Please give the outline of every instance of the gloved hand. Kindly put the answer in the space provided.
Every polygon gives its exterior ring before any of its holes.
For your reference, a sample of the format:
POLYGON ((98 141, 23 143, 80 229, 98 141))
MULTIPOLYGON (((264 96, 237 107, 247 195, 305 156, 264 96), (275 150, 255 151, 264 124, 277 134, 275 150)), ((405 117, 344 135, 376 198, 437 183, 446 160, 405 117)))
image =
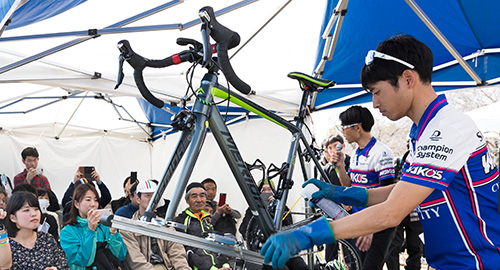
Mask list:
POLYGON ((358 187, 349 187, 339 186, 333 185, 313 178, 303 183, 302 188, 311 183, 317 186, 320 190, 312 194, 311 199, 317 199, 326 198, 338 203, 341 203, 345 205, 366 207, 368 200, 368 191, 366 188, 358 187))
POLYGON ((273 235, 268 239, 261 250, 261 255, 265 256, 264 261, 266 263, 272 262, 273 268, 283 268, 287 261, 301 250, 310 249, 315 245, 330 244, 336 241, 333 232, 329 223, 325 217, 322 217, 308 224, 293 230, 281 232, 273 235))

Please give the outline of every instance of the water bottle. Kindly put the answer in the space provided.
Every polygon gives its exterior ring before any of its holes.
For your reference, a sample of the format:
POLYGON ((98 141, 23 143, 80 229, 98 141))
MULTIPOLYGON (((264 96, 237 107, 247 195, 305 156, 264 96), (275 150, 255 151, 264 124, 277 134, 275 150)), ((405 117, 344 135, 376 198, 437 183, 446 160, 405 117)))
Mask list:
POLYGON ((320 190, 316 185, 311 183, 307 185, 303 189, 300 195, 305 199, 309 200, 315 205, 321 209, 327 216, 334 220, 342 218, 349 215, 340 205, 330 200, 325 198, 319 199, 311 199, 312 194, 320 190))

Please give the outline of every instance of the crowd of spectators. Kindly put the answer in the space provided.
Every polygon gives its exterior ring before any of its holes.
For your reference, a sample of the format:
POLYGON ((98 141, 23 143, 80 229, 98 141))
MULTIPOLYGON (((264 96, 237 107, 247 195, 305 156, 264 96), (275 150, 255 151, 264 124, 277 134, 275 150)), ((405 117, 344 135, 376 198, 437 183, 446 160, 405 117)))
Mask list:
MULTIPOLYGON (((204 270, 229 269, 234 260, 224 255, 211 252, 200 247, 188 246, 136 233, 121 231, 101 224, 100 219, 103 214, 100 209, 109 208, 113 214, 134 220, 140 220, 158 186, 158 180, 139 181, 134 171, 123 182, 123 197, 113 200, 110 191, 94 167, 88 172, 83 172, 81 168, 76 171, 60 202, 51 188, 50 182, 38 168, 39 155, 36 148, 26 147, 21 154, 25 170, 14 177, 14 188, 11 194, 0 186, 0 269, 42 269, 46 270, 61 269, 194 269, 204 270)), ((211 232, 226 233, 236 235, 238 221, 242 216, 238 210, 232 208, 225 200, 225 193, 217 200, 217 182, 209 177, 202 181, 189 184, 186 189, 185 201, 188 206, 174 218, 175 222, 185 225, 186 229, 176 229, 189 234, 202 237, 211 232)), ((342 135, 328 137, 322 146, 325 150, 323 164, 330 182, 339 185, 345 184, 345 175, 353 171, 350 157, 344 154, 345 144, 342 135)), ((398 242, 389 249, 390 240, 385 243, 382 262, 386 260, 393 265, 402 247, 402 231, 405 227, 407 231, 410 220, 398 228, 398 242)), ((274 199, 276 190, 272 180, 264 179, 257 184, 263 201, 269 206, 274 199)), ((251 210, 247 209, 238 230, 244 240, 253 229, 248 226, 257 226, 255 222, 250 222, 253 216, 251 210)), ((286 264, 288 269, 309 269, 302 258, 293 258, 286 264)), ((162 199, 155 210, 157 219, 164 218, 170 200, 162 199)), ((412 238, 411 242, 404 242, 418 258, 422 252, 421 243, 412 238)), ((338 247, 334 245, 327 245, 326 260, 336 260, 338 247)), ((362 252, 370 251, 370 244, 363 243, 356 239, 352 239, 353 246, 359 247, 362 252)), ((290 214, 283 220, 283 227, 294 223, 290 214)), ((358 133, 363 133, 363 125, 360 120, 358 133)), ((347 122, 345 129, 358 127, 347 122)), ((388 184, 392 183, 394 175, 390 174, 389 179, 388 184)), ((351 206, 344 205, 347 211, 352 212, 351 206)), ((343 134, 349 140, 355 135, 343 134)), ((345 120, 350 123, 359 120, 345 120)), ((356 150, 354 155, 359 154, 360 150, 356 150)), ((394 236, 392 228, 390 238, 394 236)))

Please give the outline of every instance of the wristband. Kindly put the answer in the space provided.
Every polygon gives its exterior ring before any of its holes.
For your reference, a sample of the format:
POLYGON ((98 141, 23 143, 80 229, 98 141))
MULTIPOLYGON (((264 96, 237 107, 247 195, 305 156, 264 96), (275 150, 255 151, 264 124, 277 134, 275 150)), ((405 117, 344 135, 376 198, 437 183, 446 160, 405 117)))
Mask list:
POLYGON ((0 241, 4 239, 8 238, 8 236, 7 232, 3 232, 5 233, 0 233, 0 241))
POLYGON ((0 246, 3 246, 9 243, 9 239, 7 238, 4 242, 0 242, 0 246))
POLYGON ((116 235, 117 231, 112 232, 114 231, 111 230, 111 226, 109 229, 111 235, 116 235))

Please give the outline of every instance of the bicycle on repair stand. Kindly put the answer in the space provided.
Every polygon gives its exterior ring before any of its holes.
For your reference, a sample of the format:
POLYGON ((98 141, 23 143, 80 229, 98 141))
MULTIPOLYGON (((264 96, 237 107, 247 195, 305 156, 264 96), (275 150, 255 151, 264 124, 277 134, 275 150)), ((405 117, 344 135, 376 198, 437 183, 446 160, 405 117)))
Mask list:
MULTIPOLYGON (((313 93, 333 86, 335 82, 316 78, 297 72, 290 73, 288 77, 298 80, 303 92, 298 114, 292 123, 264 108, 218 83, 218 72, 222 71, 228 82, 245 95, 251 94, 251 88, 236 75, 231 66, 228 56, 228 50, 238 45, 240 40, 239 35, 235 32, 218 23, 212 7, 204 7, 198 12, 202 22, 201 32, 203 43, 191 39, 179 38, 176 43, 189 49, 161 60, 150 60, 141 56, 133 51, 128 41, 124 40, 117 43, 121 53, 120 60, 120 69, 117 86, 122 82, 124 75, 122 69, 125 60, 134 68, 134 80, 143 97, 157 108, 166 108, 164 102, 156 98, 148 89, 144 81, 142 73, 145 67, 161 68, 186 62, 192 63, 191 72, 200 65, 207 70, 201 82, 201 86, 195 92, 191 86, 192 82, 188 79, 189 87, 192 91, 191 95, 186 94, 181 103, 183 109, 173 117, 172 128, 181 131, 181 135, 171 157, 156 191, 144 215, 144 221, 134 221, 118 217, 109 217, 106 221, 116 228, 144 234, 149 236, 176 242, 186 245, 202 247, 210 251, 222 253, 236 258, 236 268, 241 268, 246 263, 263 265, 263 258, 258 252, 267 238, 272 234, 282 229, 282 218, 289 191, 293 185, 292 176, 296 158, 299 160, 304 180, 309 179, 305 161, 312 161, 324 179, 329 179, 318 161, 321 151, 310 144, 302 131, 307 113, 307 105, 310 97, 313 93), (211 234, 205 239, 166 229, 164 225, 183 228, 184 224, 177 224, 172 221, 203 145, 204 140, 209 129, 217 142, 254 216, 255 221, 258 225, 258 231, 245 243, 239 242, 236 238, 225 235, 211 234), (233 139, 213 97, 232 102, 290 131, 292 138, 287 160, 280 170, 280 180, 276 191, 273 219, 262 199, 257 186, 233 139), (181 160, 185 154, 185 161, 178 180, 164 221, 156 221, 154 211, 181 160), (190 110, 186 105, 187 100, 195 96, 194 104, 190 110), (213 48, 210 43, 210 36, 216 42, 213 48), (214 48, 219 58, 213 57, 214 48)), ((361 269, 359 259, 350 244, 339 239, 339 258, 335 261, 340 266, 330 269, 361 269)), ((304 223, 312 221, 315 216, 286 228, 291 229, 304 223)))

